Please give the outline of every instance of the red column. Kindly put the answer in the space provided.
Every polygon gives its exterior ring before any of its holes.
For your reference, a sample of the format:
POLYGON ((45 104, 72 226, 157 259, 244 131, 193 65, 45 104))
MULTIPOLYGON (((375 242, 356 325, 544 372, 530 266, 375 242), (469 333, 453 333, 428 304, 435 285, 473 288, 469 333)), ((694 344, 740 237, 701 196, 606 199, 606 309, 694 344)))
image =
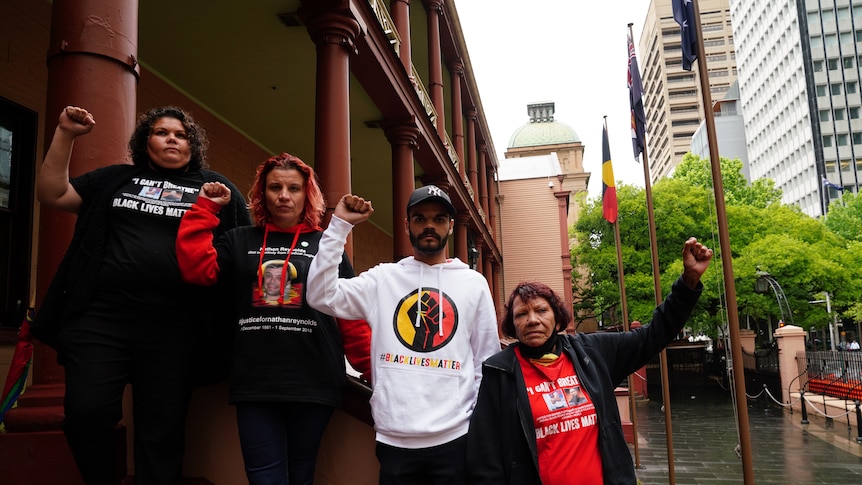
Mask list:
POLYGON ((428 31, 429 83, 429 94, 437 115, 437 132, 441 139, 445 141, 446 123, 444 109, 444 95, 443 88, 440 19, 442 12, 443 0, 426 0, 428 31))
MULTIPOLYGON (((569 191, 553 192, 558 201, 558 210, 561 252, 561 262, 564 298, 568 308, 572 308, 573 301, 572 288, 572 275, 571 256, 569 250, 568 230, 567 221, 568 203, 569 191)), ((566 328, 567 333, 574 333, 574 329, 573 322, 569 322, 569 326, 566 328)))
MULTIPOLYGON (((51 34, 47 57, 48 74, 45 131, 45 149, 53 137, 60 111, 67 105, 81 106, 92 112, 98 124, 91 133, 76 140, 71 159, 70 174, 75 176, 124 159, 127 153, 127 142, 135 124, 137 72, 138 0, 53 0, 51 34)), ((33 383, 22 396, 17 407, 8 412, 5 419, 7 433, 0 434, 0 466, 5 484, 46 483, 63 484, 80 483, 80 478, 60 428, 63 415, 64 375, 53 350, 36 342, 32 377, 33 383)), ((72 214, 40 207, 36 307, 38 311, 49 285, 71 239, 76 217, 72 214)), ((125 476, 125 452, 121 448, 117 463, 105 465, 116 466, 119 475, 125 476)))
POLYGON ((455 256, 463 262, 468 264, 468 242, 467 227, 470 219, 468 214, 457 214, 456 219, 454 236, 455 250, 455 256))
POLYGON ((473 190, 477 190, 481 207, 486 217, 485 225, 489 224, 488 217, 488 209, 487 176, 486 162, 487 158, 487 145, 483 143, 479 146, 478 169, 478 188, 473 190))
MULTIPOLYGON (((355 49, 354 40, 360 31, 358 23, 352 18, 334 13, 324 13, 319 15, 312 15, 306 21, 308 30, 317 48, 315 123, 315 170, 318 174, 327 204, 327 222, 335 206, 343 195, 351 192, 349 95, 349 55, 355 49)), ((345 250, 352 261, 352 239, 348 239, 345 250)))
POLYGON ((467 149, 468 157, 467 170, 472 192, 473 203, 478 205, 478 195, 477 164, 476 124, 478 115, 475 109, 472 109, 467 112, 467 149))
POLYGON ((485 274, 484 267, 484 259, 485 251, 483 245, 484 241, 481 235, 477 234, 475 237, 475 246, 478 253, 476 256, 476 271, 480 273, 485 274))
POLYGON ((390 8, 392 17, 401 42, 399 48, 399 56, 403 66, 409 77, 412 76, 412 68, 410 28, 410 10, 409 6, 410 0, 392 0, 390 8))
POLYGON ((499 246, 499 241, 497 239, 496 223, 498 202, 496 196, 496 184, 495 175, 496 173, 492 167, 490 167, 488 178, 488 190, 489 198, 488 209, 489 225, 491 234, 498 246, 499 246))
POLYGON ((458 157, 459 163, 458 168, 462 181, 465 177, 464 140, 461 83, 464 72, 463 64, 460 59, 449 64, 451 76, 451 106, 452 110, 451 119, 454 149, 458 157))
POLYGON ((415 188, 413 151, 418 143, 419 128, 412 124, 399 124, 385 128, 386 135, 392 147, 392 171, 393 217, 393 260, 397 261, 412 254, 412 246, 404 226, 407 203, 410 195, 415 188))
MULTIPOLYGON (((498 315, 501 308, 499 279, 499 270, 500 266, 498 263, 494 262, 491 267, 492 271, 491 286, 492 297, 494 302, 494 305, 498 312, 498 315)), ((503 299, 507 299, 508 295, 502 295, 503 299)))

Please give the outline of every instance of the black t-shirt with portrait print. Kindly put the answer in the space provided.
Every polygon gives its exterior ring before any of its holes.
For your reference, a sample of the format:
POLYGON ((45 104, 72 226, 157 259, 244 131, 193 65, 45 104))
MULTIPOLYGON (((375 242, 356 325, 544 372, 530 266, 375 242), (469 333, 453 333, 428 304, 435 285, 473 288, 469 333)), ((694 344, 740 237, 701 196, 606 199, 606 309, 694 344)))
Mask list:
MULTIPOLYGON (((177 264, 175 248, 177 231, 182 216, 196 200, 203 178, 199 172, 159 172, 148 170, 131 179, 112 197, 108 218, 107 244, 94 305, 96 309, 110 310, 116 308, 165 311, 178 310, 188 307, 188 301, 183 296, 196 291, 191 286, 182 282, 177 264), (152 307, 158 301, 158 309, 152 307)), ((86 174, 73 180, 75 188, 83 198, 88 190, 99 190, 88 186, 88 178, 86 174)))

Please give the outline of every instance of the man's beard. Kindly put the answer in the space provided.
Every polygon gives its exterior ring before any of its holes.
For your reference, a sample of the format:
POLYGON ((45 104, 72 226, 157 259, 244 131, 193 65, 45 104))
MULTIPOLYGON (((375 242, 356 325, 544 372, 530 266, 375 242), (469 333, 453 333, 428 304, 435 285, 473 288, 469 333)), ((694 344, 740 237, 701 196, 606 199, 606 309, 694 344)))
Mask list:
POLYGON ((431 255, 441 252, 446 247, 447 238, 442 238, 440 235, 433 231, 426 231, 417 236, 410 231, 409 234, 411 244, 415 250, 421 253, 431 255), (423 238, 428 235, 433 235, 435 244, 431 244, 431 242, 423 238))

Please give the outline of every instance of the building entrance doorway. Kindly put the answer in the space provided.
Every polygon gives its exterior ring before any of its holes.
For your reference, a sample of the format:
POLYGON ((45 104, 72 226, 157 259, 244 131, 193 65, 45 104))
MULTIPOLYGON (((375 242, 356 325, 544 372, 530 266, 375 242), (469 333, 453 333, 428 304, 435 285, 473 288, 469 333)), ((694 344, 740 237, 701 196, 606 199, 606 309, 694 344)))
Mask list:
POLYGON ((0 326, 18 327, 30 302, 30 276, 33 224, 33 192, 35 171, 37 119, 36 113, 0 97, 0 326))

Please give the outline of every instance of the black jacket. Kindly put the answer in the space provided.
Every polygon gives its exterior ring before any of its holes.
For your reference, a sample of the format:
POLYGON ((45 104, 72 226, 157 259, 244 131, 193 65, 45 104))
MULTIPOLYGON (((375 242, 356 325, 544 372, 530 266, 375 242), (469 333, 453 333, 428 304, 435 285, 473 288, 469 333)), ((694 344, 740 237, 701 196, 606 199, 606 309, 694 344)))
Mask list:
MULTIPOLYGON (((678 278, 665 302, 656 308, 650 324, 625 333, 601 333, 562 335, 563 355, 572 361, 580 382, 592 399, 596 409, 599 429, 599 445, 602 461, 604 484, 636 484, 632 459, 625 441, 614 392, 618 383, 644 365, 672 341, 685 324, 702 290, 702 284, 695 290, 690 289, 678 278)), ((468 436, 468 484, 484 484, 532 485, 541 483, 538 468, 534 422, 523 377, 513 345, 485 361, 482 381, 468 436)))
MULTIPOLYGON (((131 179, 147 169, 130 164, 118 164, 95 169, 93 175, 99 177, 92 182, 103 188, 97 196, 83 201, 78 214, 73 237, 39 308, 31 328, 33 335, 44 343, 56 348, 57 343, 56 336, 65 323, 83 313, 90 305, 95 292, 107 243, 108 216, 113 195, 131 179)), ((208 170, 200 170, 203 182, 218 181, 228 186, 234 195, 228 208, 220 213, 221 222, 216 232, 217 235, 237 226, 247 225, 251 223, 248 210, 239 190, 227 179, 219 173, 208 170)))

